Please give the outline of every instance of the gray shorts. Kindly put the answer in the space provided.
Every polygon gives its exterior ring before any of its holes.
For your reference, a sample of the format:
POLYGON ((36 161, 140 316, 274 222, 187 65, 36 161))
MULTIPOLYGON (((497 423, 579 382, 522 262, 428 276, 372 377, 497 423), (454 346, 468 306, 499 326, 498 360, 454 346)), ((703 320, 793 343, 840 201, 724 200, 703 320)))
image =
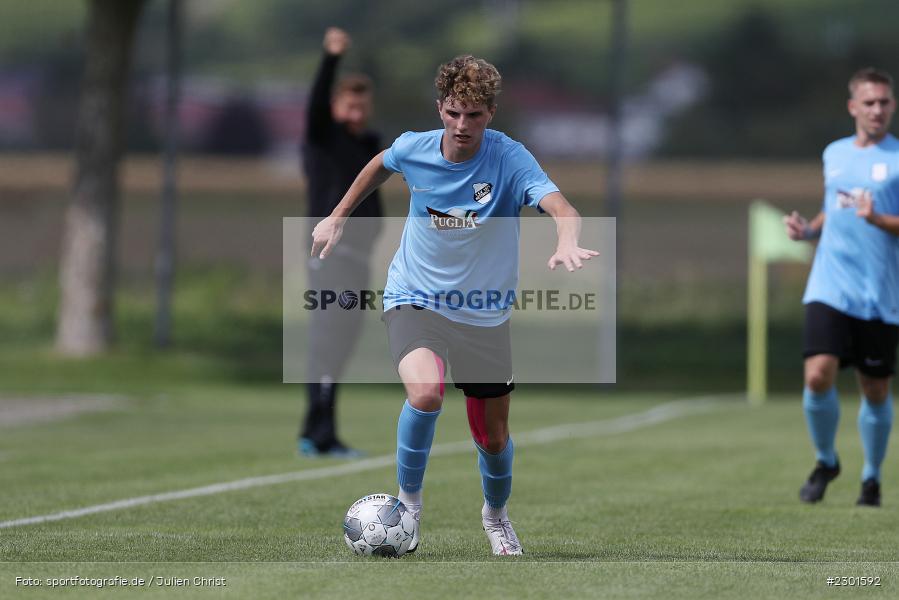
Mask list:
POLYGON ((395 368, 409 352, 419 348, 428 348, 443 360, 447 370, 451 372, 455 387, 469 397, 482 398, 493 398, 503 396, 514 390, 511 351, 510 326, 509 320, 497 326, 483 327, 454 322, 431 310, 411 305, 402 305, 385 311, 382 319, 387 326, 390 349, 395 368))

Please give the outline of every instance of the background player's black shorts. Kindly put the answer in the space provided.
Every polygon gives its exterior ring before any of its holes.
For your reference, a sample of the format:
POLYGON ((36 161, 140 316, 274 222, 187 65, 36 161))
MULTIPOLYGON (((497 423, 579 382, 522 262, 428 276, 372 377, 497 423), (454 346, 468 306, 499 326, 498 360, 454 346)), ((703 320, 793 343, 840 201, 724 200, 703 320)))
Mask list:
POLYGON ((831 354, 840 358, 840 367, 854 366, 865 375, 878 378, 889 377, 895 373, 896 349, 899 338, 899 326, 888 324, 878 320, 862 320, 847 315, 825 304, 818 302, 813 302, 806 305, 803 357, 807 358, 819 354, 831 354))
POLYGON ((433 311, 409 305, 404 305, 386 310, 382 318, 387 325, 390 350, 395 368, 409 352, 418 348, 428 348, 440 357, 451 372, 455 387, 462 390, 466 396, 481 398, 494 398, 510 393, 514 388, 511 355, 510 324, 508 320, 500 325, 491 327, 475 326, 452 321, 433 311))

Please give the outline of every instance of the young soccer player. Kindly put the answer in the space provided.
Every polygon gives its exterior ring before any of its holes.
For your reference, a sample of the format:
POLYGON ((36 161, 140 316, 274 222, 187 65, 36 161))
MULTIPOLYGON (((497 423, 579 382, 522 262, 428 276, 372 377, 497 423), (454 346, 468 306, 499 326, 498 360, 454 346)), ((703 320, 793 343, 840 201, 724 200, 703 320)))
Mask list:
POLYGON ((848 109, 855 121, 855 135, 832 142, 823 152, 825 189, 823 210, 810 223, 795 212, 784 219, 788 233, 793 240, 820 239, 803 301, 806 306, 803 408, 818 462, 800 492, 800 500, 811 503, 822 500, 828 483, 841 472, 834 441, 840 413, 835 382, 839 368, 854 365, 862 395, 858 423, 865 458, 858 506, 879 506, 881 501, 881 471, 893 419, 893 409, 890 385, 894 370, 899 329, 899 141, 888 132, 895 105, 891 76, 869 67, 858 72, 850 79, 848 109))
POLYGON ((518 268, 518 213, 526 205, 548 213, 556 220, 559 244, 547 263, 550 269, 562 264, 569 272, 582 267, 582 262, 598 253, 578 246, 580 217, 524 147, 498 131, 486 129, 496 111, 501 79, 495 66, 473 56, 460 56, 438 68, 436 109, 445 128, 421 133, 407 132, 367 164, 330 216, 314 227, 312 253, 326 258, 342 235, 343 223, 356 206, 394 173, 402 173, 411 193, 410 210, 398 250, 390 266, 384 297, 384 316, 393 360, 407 395, 397 427, 397 469, 399 496, 416 518, 416 531, 410 552, 418 548, 423 478, 444 394, 443 376, 449 364, 455 385, 465 394, 469 423, 478 453, 484 498, 482 522, 494 555, 519 555, 523 550, 509 520, 506 505, 511 493, 513 447, 508 424, 510 393, 514 390, 509 330, 511 300, 505 292, 516 289, 518 268))

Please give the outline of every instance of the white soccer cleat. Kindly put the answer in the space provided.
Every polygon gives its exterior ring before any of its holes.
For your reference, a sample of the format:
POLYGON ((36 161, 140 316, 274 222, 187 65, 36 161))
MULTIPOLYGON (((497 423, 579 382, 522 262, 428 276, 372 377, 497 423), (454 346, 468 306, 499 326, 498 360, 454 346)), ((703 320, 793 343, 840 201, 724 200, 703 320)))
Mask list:
POLYGON ((482 521, 484 530, 491 545, 492 551, 494 555, 502 556, 515 555, 523 555, 523 550, 519 540, 512 526, 512 522, 506 517, 494 518, 482 515, 482 521))
POLYGON ((417 505, 407 505, 407 511, 414 517, 414 525, 412 541, 406 553, 413 553, 416 551, 419 544, 420 521, 421 511, 421 504, 417 505))

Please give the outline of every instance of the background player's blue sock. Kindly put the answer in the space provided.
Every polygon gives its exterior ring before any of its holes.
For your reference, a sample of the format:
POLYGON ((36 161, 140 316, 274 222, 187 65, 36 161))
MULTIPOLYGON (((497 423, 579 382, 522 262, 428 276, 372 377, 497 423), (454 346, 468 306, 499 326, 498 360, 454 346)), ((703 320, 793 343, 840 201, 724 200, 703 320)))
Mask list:
POLYGON ((418 410, 411 406, 407 399, 398 420, 397 433, 397 478, 401 491, 413 494, 420 492, 435 430, 437 418, 441 411, 427 412, 418 410))
POLYGON ((858 415, 858 427, 864 451, 865 458, 862 476, 862 481, 872 478, 880 482, 880 468, 885 456, 893 418, 893 409, 892 396, 890 393, 883 403, 872 403, 862 396, 861 404, 858 415))
POLYGON ((835 386, 822 393, 816 393, 807 387, 804 389, 803 400, 803 407, 811 439, 816 450, 816 459, 830 467, 836 466, 837 458, 835 451, 835 439, 840 413, 836 388, 835 386))
POLYGON ((489 507, 497 509, 504 507, 511 494, 512 474, 512 467, 514 452, 514 446, 510 437, 505 448, 499 454, 491 454, 476 444, 479 455, 478 465, 482 478, 482 484, 485 500, 489 507))

